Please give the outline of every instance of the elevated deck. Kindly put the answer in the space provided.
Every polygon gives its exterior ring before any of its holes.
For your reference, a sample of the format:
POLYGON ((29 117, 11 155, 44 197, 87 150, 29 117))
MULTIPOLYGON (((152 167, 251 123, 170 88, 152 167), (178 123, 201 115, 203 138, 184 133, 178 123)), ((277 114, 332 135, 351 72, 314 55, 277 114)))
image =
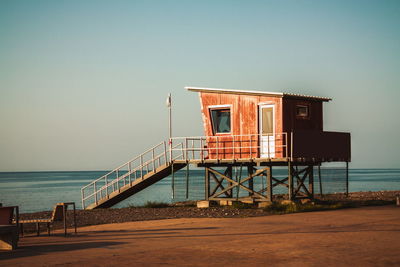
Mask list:
MULTIPOLYGON (((231 184, 251 191, 252 189, 244 186, 243 181, 239 183, 232 180, 229 176, 212 169, 214 167, 227 167, 227 173, 231 172, 232 166, 244 166, 250 169, 248 180, 252 180, 256 176, 263 175, 273 166, 289 166, 289 175, 285 181, 290 181, 291 174, 298 175, 303 173, 293 169, 290 165, 305 166, 309 169, 303 170, 307 177, 310 173, 310 167, 328 161, 337 161, 350 162, 350 133, 320 132, 299 132, 297 133, 283 133, 271 135, 236 135, 196 137, 182 137, 172 138, 167 147, 167 142, 162 142, 103 176, 95 180, 82 188, 82 209, 108 208, 112 206, 170 175, 188 164, 192 164, 203 167, 227 180, 231 184), (256 166, 266 166, 263 171, 255 170, 256 166), (258 175, 253 175, 254 171, 258 175)), ((289 182, 286 187, 293 187, 289 182)), ((298 177, 304 182, 305 178, 298 177)), ((222 180, 219 180, 222 187, 222 180)), ((271 175, 270 179, 275 179, 271 175)))

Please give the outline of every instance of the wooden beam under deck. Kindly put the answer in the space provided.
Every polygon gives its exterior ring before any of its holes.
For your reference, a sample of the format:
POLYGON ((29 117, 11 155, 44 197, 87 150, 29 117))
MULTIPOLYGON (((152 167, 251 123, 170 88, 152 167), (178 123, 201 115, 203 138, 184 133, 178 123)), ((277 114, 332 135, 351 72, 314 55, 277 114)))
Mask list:
POLYGON ((255 158, 233 159, 206 159, 202 160, 198 159, 180 160, 174 160, 174 163, 181 164, 192 164, 198 167, 216 167, 239 166, 245 166, 243 167, 252 166, 288 166, 288 162, 290 162, 294 165, 300 166, 319 165, 323 162, 339 161, 335 159, 324 159, 308 158, 310 159, 303 158, 299 158, 293 159, 286 157, 282 158, 255 158))

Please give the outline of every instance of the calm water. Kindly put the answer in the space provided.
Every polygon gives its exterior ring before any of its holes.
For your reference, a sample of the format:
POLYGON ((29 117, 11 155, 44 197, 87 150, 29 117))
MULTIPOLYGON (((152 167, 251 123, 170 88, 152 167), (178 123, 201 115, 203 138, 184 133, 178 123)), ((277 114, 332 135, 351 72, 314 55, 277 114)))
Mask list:
MULTIPOLYGON (((95 179, 106 173, 106 171, 86 171, 82 172, 18 172, 0 173, 0 202, 4 205, 19 205, 21 212, 31 212, 47 210, 51 210, 54 204, 60 202, 75 202, 78 208, 81 208, 81 193, 80 188, 95 179)), ((400 169, 349 169, 349 192, 363 191, 400 190, 400 169)), ((174 176, 175 191, 175 198, 172 200, 172 180, 171 176, 166 178, 133 196, 115 206, 116 207, 123 207, 131 205, 139 206, 144 204, 148 201, 157 201, 166 202, 181 201, 186 199, 186 172, 183 169, 174 176)), ((322 177, 323 193, 336 192, 343 192, 345 188, 344 170, 330 169, 322 169, 322 177)), ((204 198, 204 170, 190 170, 189 187, 189 199, 200 199, 204 198)), ((278 178, 284 177, 286 170, 278 170, 274 171, 274 176, 278 178)), ((315 186, 317 194, 319 190, 318 176, 315 176, 316 183, 315 186)), ((262 181, 257 180, 255 183, 256 188, 264 185, 262 181)), ((282 187, 277 187, 275 192, 280 193, 286 190, 282 187)))

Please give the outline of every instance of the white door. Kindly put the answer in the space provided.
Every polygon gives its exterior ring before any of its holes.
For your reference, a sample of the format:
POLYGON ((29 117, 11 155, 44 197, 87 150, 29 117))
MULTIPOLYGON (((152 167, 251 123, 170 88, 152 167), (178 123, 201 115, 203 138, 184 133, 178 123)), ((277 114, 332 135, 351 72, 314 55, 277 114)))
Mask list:
POLYGON ((260 158, 275 158, 275 111, 274 105, 261 105, 259 111, 259 119, 260 149, 260 158))

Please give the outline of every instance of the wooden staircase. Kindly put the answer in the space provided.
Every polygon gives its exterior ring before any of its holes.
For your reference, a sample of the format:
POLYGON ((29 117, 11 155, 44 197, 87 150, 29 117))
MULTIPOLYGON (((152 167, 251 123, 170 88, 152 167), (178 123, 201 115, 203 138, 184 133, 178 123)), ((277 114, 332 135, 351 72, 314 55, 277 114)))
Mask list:
POLYGON ((82 200, 82 209, 108 208, 135 194, 179 170, 188 164, 179 160, 179 163, 174 163, 175 159, 183 157, 182 153, 173 159, 171 150, 178 146, 173 147, 167 150, 166 142, 162 142, 131 160, 113 170, 85 186, 81 188, 82 200))

